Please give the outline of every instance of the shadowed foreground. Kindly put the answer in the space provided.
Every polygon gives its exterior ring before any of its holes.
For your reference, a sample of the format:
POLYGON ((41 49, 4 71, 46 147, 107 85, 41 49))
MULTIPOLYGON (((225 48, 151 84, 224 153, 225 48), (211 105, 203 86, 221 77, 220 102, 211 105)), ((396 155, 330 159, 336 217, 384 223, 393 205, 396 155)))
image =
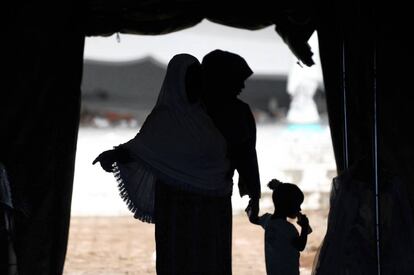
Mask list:
MULTIPOLYGON (((142 223, 130 217, 72 217, 71 221, 68 250, 65 267, 65 274, 71 275, 80 274, 116 275, 121 274, 155 274, 155 252, 154 225, 142 223)), ((233 275, 265 274, 264 247, 263 248, 264 232, 260 227, 250 224, 245 216, 236 215, 233 221, 233 275)), ((301 275, 309 274, 316 251, 325 233, 327 209, 319 211, 305 211, 309 218, 313 231, 309 238, 306 249, 301 255, 301 275)))

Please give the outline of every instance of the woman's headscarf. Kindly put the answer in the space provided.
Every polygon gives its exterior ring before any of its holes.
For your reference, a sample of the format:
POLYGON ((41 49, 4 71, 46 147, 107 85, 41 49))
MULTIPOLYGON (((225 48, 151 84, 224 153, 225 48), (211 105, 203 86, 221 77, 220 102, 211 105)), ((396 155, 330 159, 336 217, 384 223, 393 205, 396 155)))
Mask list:
POLYGON ((154 222, 154 197, 155 183, 156 179, 162 179, 164 183, 173 185, 181 189, 201 194, 218 196, 231 194, 232 182, 228 177, 229 163, 226 157, 226 144, 224 139, 204 110, 200 102, 191 104, 188 99, 186 89, 186 71, 192 64, 200 64, 195 57, 187 54, 180 54, 173 57, 168 66, 166 75, 155 107, 147 118, 136 137, 121 146, 126 149, 133 158, 134 162, 116 164, 116 174, 120 183, 121 194, 128 204, 130 209, 135 213, 135 217, 148 222, 154 222))
MULTIPOLYGON (((217 49, 209 53, 203 58, 202 63, 203 70, 206 81, 212 80, 207 85, 219 87, 227 83, 242 82, 244 81, 254 73, 249 66, 244 58, 234 53, 217 49)), ((214 92, 213 90, 208 92, 214 92)))

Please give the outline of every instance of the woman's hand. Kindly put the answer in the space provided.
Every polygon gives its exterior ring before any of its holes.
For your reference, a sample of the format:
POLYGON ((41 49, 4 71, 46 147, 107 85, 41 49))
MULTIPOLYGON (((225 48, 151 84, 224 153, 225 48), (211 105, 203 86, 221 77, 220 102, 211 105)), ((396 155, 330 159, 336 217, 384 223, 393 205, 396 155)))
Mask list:
POLYGON ((114 150, 108 150, 103 152, 94 160, 92 164, 94 165, 95 163, 100 162, 101 167, 107 172, 113 172, 113 163, 116 162, 117 158, 117 154, 116 149, 112 149, 114 150))
POLYGON ((258 224, 259 203, 259 199, 253 198, 251 198, 247 207, 245 210, 248 216, 250 222, 254 224, 258 224))

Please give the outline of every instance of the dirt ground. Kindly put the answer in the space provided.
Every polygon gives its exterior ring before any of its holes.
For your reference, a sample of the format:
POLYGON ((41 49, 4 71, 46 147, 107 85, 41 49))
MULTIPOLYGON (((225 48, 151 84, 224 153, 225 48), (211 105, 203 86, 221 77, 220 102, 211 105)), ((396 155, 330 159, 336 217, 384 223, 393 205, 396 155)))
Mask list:
MULTIPOLYGON (((130 217, 72 217, 68 248, 64 275, 109 275, 132 274, 155 274, 155 254, 154 225, 142 223, 130 217)), ((233 275, 265 274, 264 247, 264 232, 260 227, 250 224, 245 215, 236 215, 233 221, 233 275)), ((327 210, 319 210, 317 211, 303 211, 308 215, 313 232, 309 237, 306 249, 301 254, 301 275, 310 274, 315 254, 321 242, 326 230, 326 224, 327 210)))

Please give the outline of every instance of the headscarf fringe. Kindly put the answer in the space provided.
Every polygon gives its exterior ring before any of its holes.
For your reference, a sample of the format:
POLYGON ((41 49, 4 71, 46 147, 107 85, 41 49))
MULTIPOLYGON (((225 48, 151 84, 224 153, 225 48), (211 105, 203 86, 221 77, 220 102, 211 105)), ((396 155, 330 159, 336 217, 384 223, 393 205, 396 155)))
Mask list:
POLYGON ((131 199, 126 188, 126 184, 122 178, 121 173, 119 167, 116 162, 111 166, 113 167, 112 172, 118 184, 118 188, 120 196, 122 199, 126 204, 129 210, 134 214, 134 218, 147 223, 155 223, 155 220, 152 214, 146 213, 143 212, 139 210, 131 199))

